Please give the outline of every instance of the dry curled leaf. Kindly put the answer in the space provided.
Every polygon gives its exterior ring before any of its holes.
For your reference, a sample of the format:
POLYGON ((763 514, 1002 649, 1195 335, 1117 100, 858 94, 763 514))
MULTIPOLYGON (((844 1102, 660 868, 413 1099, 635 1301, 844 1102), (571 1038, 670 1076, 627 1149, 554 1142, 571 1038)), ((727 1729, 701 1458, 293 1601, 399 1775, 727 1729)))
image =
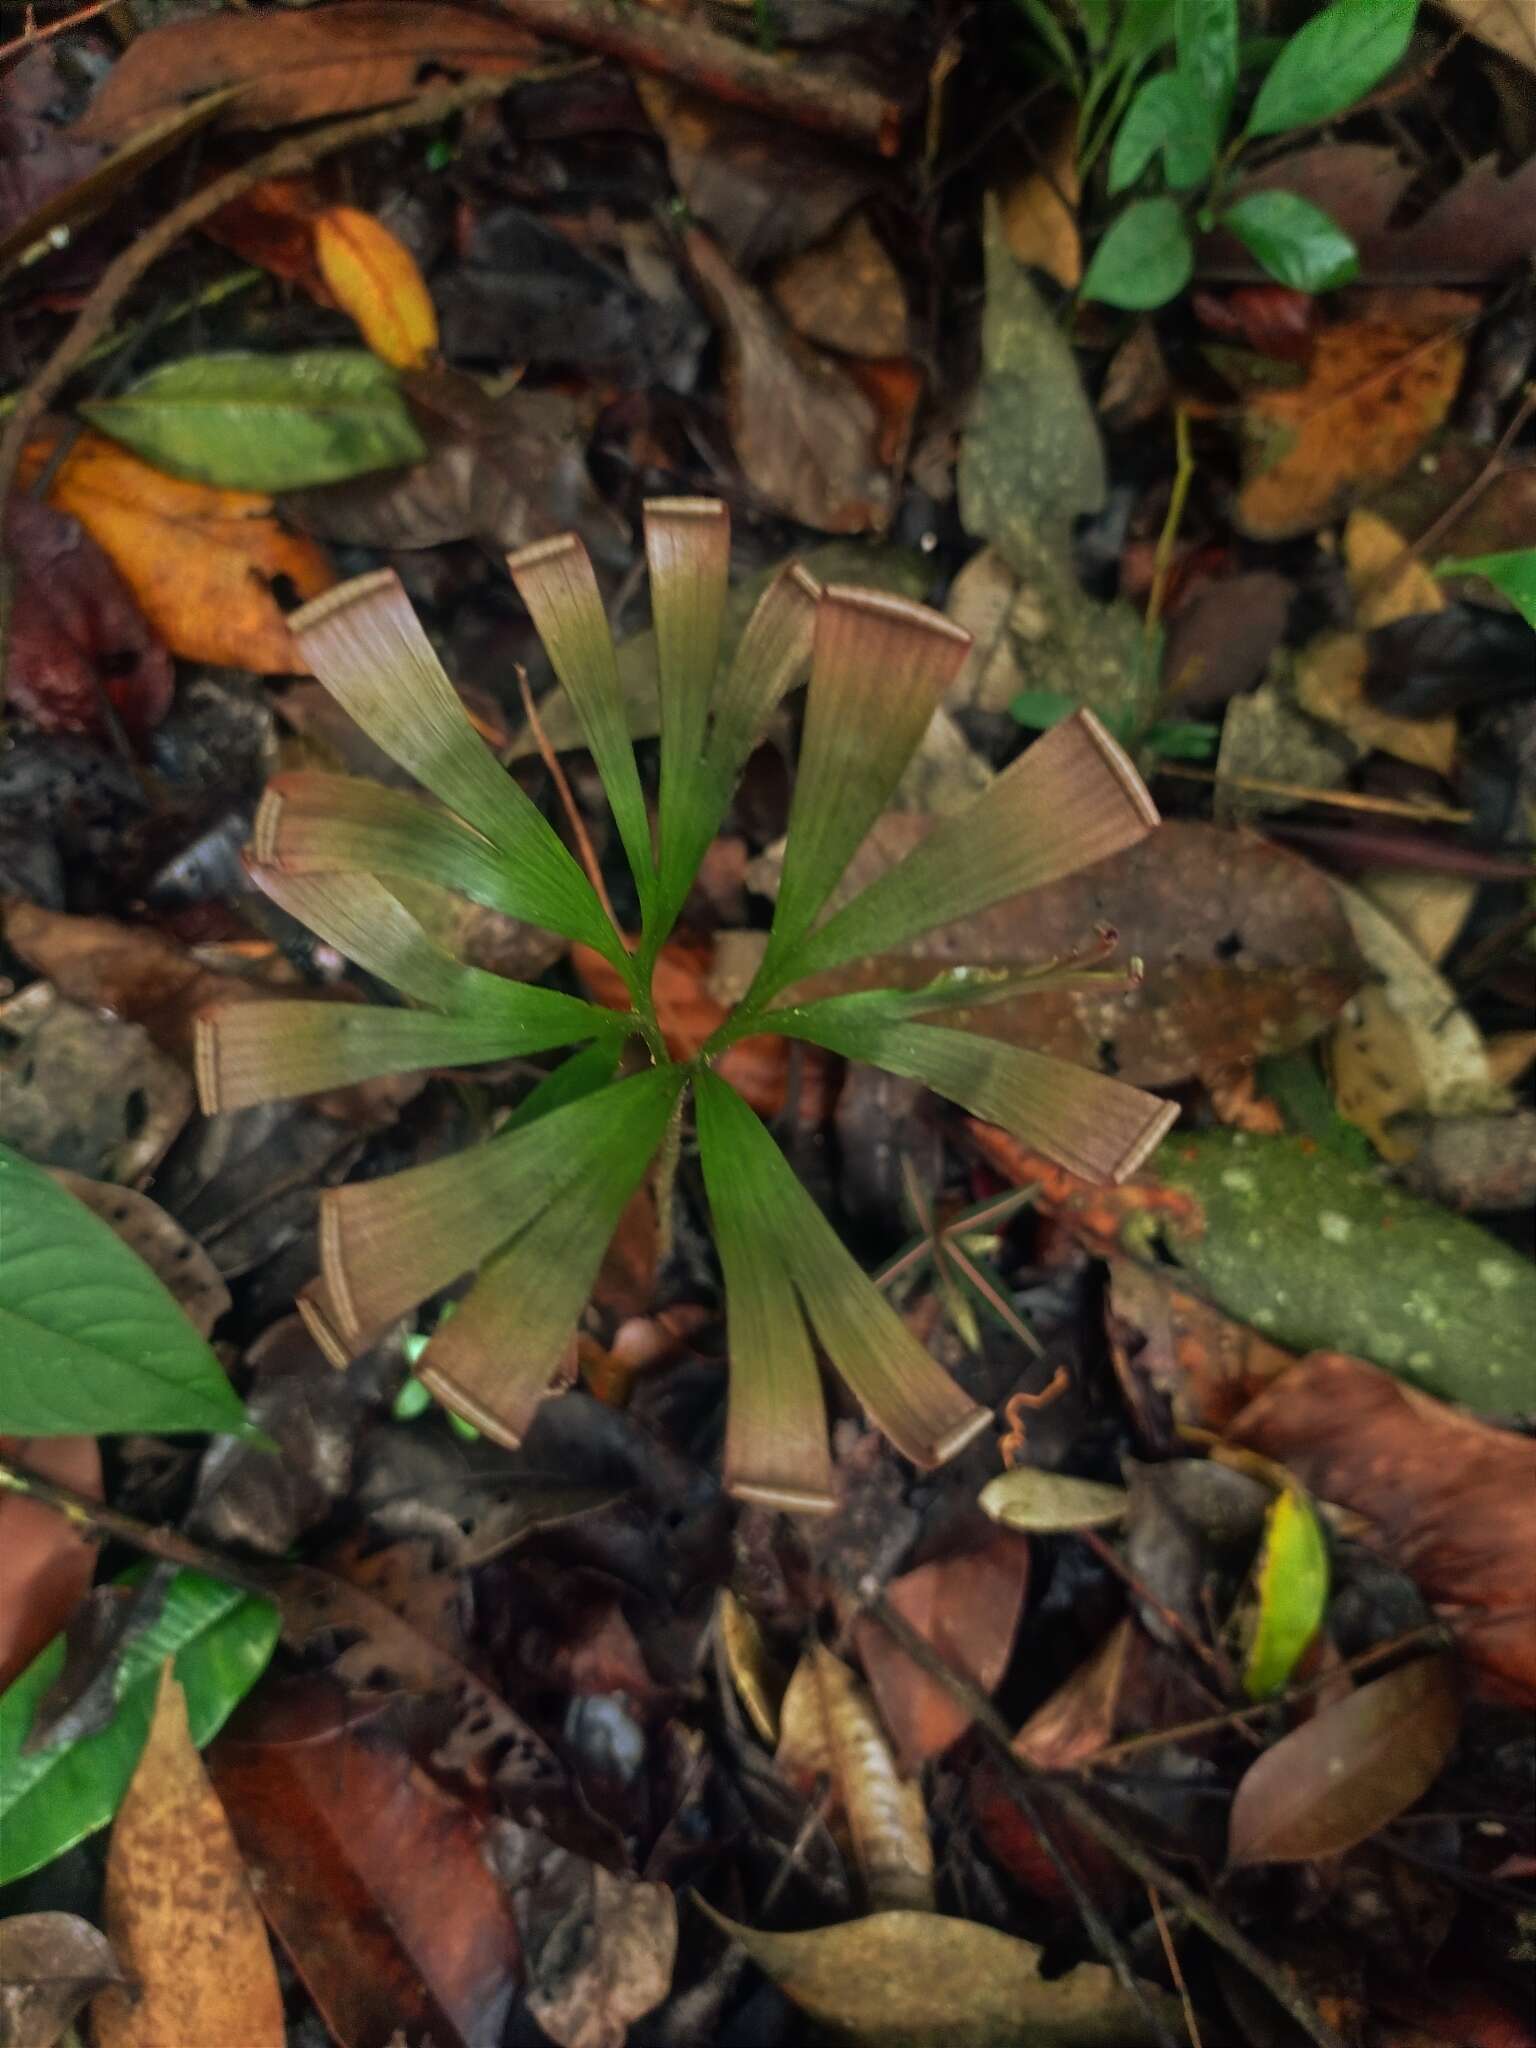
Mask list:
MULTIPOLYGON (((224 490, 169 477, 89 430, 80 436, 49 487, 49 503, 76 518, 112 561, 146 617, 171 650, 185 658, 265 674, 302 673, 303 666, 272 591, 273 580, 285 577, 301 600, 316 596, 335 580, 329 559, 313 541, 285 532, 272 515, 271 499, 256 493, 224 490)), ((25 482, 35 475, 53 445, 49 439, 29 446, 21 474, 25 482)))
POLYGON ((123 1983, 123 1974, 105 1936, 87 1921, 69 1912, 43 1911, 0 1920, 0 2041, 8 2048, 54 2048, 82 2006, 106 1986, 123 1983))
POLYGON ((827 240, 786 261, 773 276, 771 294, 793 329, 806 341, 871 359, 901 356, 908 343, 906 298, 898 270, 862 212, 854 214, 827 240))
POLYGON ((213 2042, 241 2042, 241 2048, 284 2048, 283 2003, 265 1929, 227 1819, 190 1737, 185 1698, 168 1658, 162 1674, 145 1747, 114 1822, 107 1861, 103 1911, 113 1948, 137 1989, 137 2000, 121 1989, 106 1989, 92 2003, 95 2048, 209 2048, 213 2042))
POLYGON ((1449 1658, 1420 1658, 1367 1683, 1285 1735, 1250 1766, 1237 1787, 1230 1819, 1229 1854, 1233 1865, 1301 1861, 1338 1854, 1362 1842, 1416 1803, 1440 1774, 1454 1747, 1460 1725, 1460 1703, 1449 1658))
POLYGON ((357 324, 371 351, 399 370, 422 369, 437 350, 438 330, 434 306, 413 255, 374 215, 348 206, 331 206, 314 220, 314 246, 319 269, 332 298, 357 324))
POLYGON ((1244 413, 1245 479, 1235 511, 1239 528, 1253 538, 1273 540, 1313 531, 1345 506, 1352 495, 1398 474, 1444 419, 1457 392, 1465 359, 1464 335, 1479 303, 1468 295, 1422 287, 1408 291, 1353 294, 1349 318, 1319 334, 1303 383, 1262 388, 1248 400, 1244 413))
POLYGON ((55 1168, 52 1176, 104 1221, 155 1274, 204 1338, 232 1304, 230 1294, 216 1265, 200 1244, 162 1207, 142 1192, 89 1178, 68 1170, 55 1168))

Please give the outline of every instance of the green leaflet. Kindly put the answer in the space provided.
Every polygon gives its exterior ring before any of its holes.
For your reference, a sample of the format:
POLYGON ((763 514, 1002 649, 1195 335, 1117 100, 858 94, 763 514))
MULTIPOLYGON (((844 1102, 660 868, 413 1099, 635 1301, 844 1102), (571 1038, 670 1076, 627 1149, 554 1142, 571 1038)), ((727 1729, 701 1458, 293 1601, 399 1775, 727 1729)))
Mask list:
POLYGON ((1211 105, 1188 76, 1178 71, 1160 73, 1145 82, 1132 100, 1115 138, 1109 165, 1109 191, 1115 195, 1136 182, 1156 155, 1162 154, 1167 184, 1175 190, 1186 190, 1209 178, 1215 165, 1217 139, 1211 105))
POLYGON ((271 492, 343 480, 364 472, 418 462, 427 454, 391 369, 365 350, 310 350, 281 357, 240 351, 184 358, 156 369, 117 396, 88 401, 79 410, 99 429, 163 471, 219 487, 271 492))
POLYGON ((1253 1636, 1242 1675, 1249 1699, 1262 1700, 1281 1690, 1318 1631, 1326 1610, 1330 1585, 1328 1546, 1318 1519, 1306 1496, 1290 1487, 1275 1499, 1268 1512, 1263 1546, 1255 1577, 1257 1608, 1253 1636))
POLYGON ((1235 234, 1273 277, 1291 288, 1313 294, 1334 289, 1350 281, 1359 271, 1359 258, 1354 242, 1329 215, 1296 194, 1283 191, 1255 192, 1237 201, 1221 215, 1221 223, 1235 234))
POLYGON ((244 1410, 216 1357, 155 1275, 106 1225, 49 1175, 0 1144, 0 1393, 0 1430, 38 1436, 136 1431, 246 1432, 244 1410))
POLYGON ((1174 19, 1178 66, 1211 109, 1211 126, 1217 133, 1224 127, 1238 76, 1238 0, 1175 0, 1174 19))
POLYGON ((1175 297, 1188 282, 1193 271, 1194 249, 1178 205, 1172 198, 1160 197, 1136 201, 1117 218, 1096 251, 1082 284, 1082 296, 1131 310, 1155 309, 1175 297))
POLYGON ((1317 123, 1345 110, 1369 92, 1403 56, 1413 29, 1417 0, 1337 0, 1305 23, 1285 45, 1261 87, 1246 129, 1250 136, 1263 136, 1317 123))
POLYGON ((1536 628, 1536 547, 1463 559, 1441 561, 1434 572, 1439 576, 1477 574, 1485 578, 1512 602, 1531 625, 1536 628))
MULTIPOLYGON (((265 1669, 279 1634, 279 1615, 272 1604, 200 1574, 183 1570, 172 1582, 157 1620, 125 1648, 118 1674, 116 1715, 106 1729, 59 1747, 22 1753, 38 1701, 56 1679, 64 1662, 65 1638, 57 1636, 0 1697, 0 1885, 43 1865, 111 1820, 135 1768, 146 1736, 160 1667, 167 1656, 175 1656, 177 1675, 185 1690, 192 1737, 200 1747, 210 1740, 265 1669)), ((132 1586, 147 1575, 148 1565, 129 1570, 115 1583, 132 1586)))

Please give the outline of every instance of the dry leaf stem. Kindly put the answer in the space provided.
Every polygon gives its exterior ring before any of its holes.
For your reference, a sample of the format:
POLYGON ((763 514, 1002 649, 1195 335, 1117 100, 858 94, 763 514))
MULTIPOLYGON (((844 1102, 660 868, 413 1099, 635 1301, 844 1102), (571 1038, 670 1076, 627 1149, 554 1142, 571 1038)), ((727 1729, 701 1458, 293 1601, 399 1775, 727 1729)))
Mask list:
POLYGON ((878 1584, 866 1578, 851 1588, 865 1612, 878 1621, 917 1665, 947 1689, 971 1717, 980 1734, 1003 1768, 1010 1792, 1033 1823, 1036 1796, 1055 1804, 1064 1818, 1087 1833, 1130 1872, 1182 1910, 1188 1920, 1257 1980, 1318 2048, 1343 2048, 1339 2037, 1284 1971, 1243 1935, 1223 1913, 1164 1866, 1077 1789, 1029 1765, 1013 1748, 1011 1733, 984 1693, 954 1671, 888 1602, 878 1584))

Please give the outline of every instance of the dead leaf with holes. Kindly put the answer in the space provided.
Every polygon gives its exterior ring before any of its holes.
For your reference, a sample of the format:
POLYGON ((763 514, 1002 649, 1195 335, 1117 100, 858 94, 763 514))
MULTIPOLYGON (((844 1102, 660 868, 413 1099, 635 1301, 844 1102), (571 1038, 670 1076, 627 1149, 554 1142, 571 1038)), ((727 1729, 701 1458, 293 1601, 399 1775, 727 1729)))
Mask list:
POLYGON ((118 1987, 102 1991, 91 2005, 95 2048, 208 2048, 213 2042, 239 2042, 242 2048, 285 2048, 283 2001, 265 1929, 229 1824, 190 1736, 185 1697, 167 1658, 145 1746, 112 1828, 104 1896, 106 1928, 118 1960, 136 1984, 137 1999, 118 1987))
POLYGON ((1237 524, 1252 539, 1276 540, 1313 531, 1346 508, 1354 496, 1397 475, 1445 418, 1458 389, 1465 360, 1465 339, 1480 303, 1467 294, 1424 288, 1352 293, 1344 321, 1319 333, 1305 380, 1299 385, 1261 388, 1247 399, 1244 412, 1245 478, 1236 507, 1237 524))

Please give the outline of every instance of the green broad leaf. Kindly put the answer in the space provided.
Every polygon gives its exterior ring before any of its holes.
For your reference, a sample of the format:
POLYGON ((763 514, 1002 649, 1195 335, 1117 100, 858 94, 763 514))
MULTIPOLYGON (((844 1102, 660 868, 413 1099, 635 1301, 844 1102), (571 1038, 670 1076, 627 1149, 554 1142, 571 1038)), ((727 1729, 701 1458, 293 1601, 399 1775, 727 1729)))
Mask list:
POLYGON ((1245 131, 1251 136, 1265 136, 1322 122, 1352 106, 1383 79, 1401 59, 1408 46, 1416 17, 1417 0, 1337 0, 1303 25, 1286 44, 1261 87, 1245 131))
POLYGON ((1513 603, 1531 625, 1536 628, 1536 547, 1469 558, 1441 561, 1434 572, 1439 576, 1476 574, 1485 578, 1513 603))
MULTIPOLYGON (((125 1649, 117 1676, 115 1716, 105 1729, 57 1747, 23 1751, 39 1701, 60 1674, 65 1657, 65 1638, 57 1636, 0 1697, 0 1884, 7 1884, 45 1864, 104 1825, 113 1817, 137 1763, 147 1734, 159 1671, 169 1655, 185 1692, 192 1738, 200 1747, 209 1741, 266 1668, 280 1632, 279 1612, 271 1603, 190 1570, 172 1580, 157 1620, 125 1649)), ((149 1566, 133 1567, 114 1583, 130 1587, 144 1578, 149 1566)))
POLYGON ((80 410, 98 429, 163 471, 218 487, 274 492, 345 480, 361 473, 423 461, 427 453, 392 371, 375 356, 363 350, 313 350, 282 356, 243 352, 191 357, 157 368, 119 395, 82 403, 80 410))
POLYGON ((1067 693, 1045 689, 1020 692, 1010 702, 1009 711, 1018 723, 1030 729, 1048 730, 1080 709, 1079 700, 1067 693))
POLYGON ((1199 761, 1209 759, 1215 752, 1222 728, 1210 721, 1158 721, 1148 728, 1144 736, 1144 745, 1161 758, 1199 761))
POLYGON ((1284 1687, 1323 1623, 1330 1589, 1329 1553, 1318 1517, 1304 1494, 1290 1487, 1276 1498, 1268 1511, 1263 1545, 1256 1573, 1257 1615, 1243 1674, 1244 1689, 1251 1700, 1267 1699, 1284 1687))
POLYGON ((1117 194, 1136 182, 1156 156, 1162 154, 1166 183, 1174 190, 1188 190, 1208 180, 1215 168, 1217 139, 1211 102, 1186 72, 1162 72, 1142 84, 1130 105, 1116 135, 1109 162, 1109 192, 1117 194))
POLYGON ((1220 215, 1222 224, 1235 234, 1273 277, 1291 288, 1312 294, 1334 289, 1351 281, 1359 272, 1359 254, 1353 241, 1328 214, 1293 192, 1261 191, 1240 199, 1220 215))
POLYGON ((1170 302, 1187 285, 1193 272, 1194 250, 1180 208, 1172 198, 1160 197, 1138 200, 1121 213, 1098 246, 1081 287, 1082 296, 1129 310, 1149 310, 1170 302))
POLYGON ((1110 65, 1133 75, 1175 38, 1175 0, 1124 0, 1110 55, 1110 65))
POLYGON ((248 1432, 243 1407, 211 1349, 149 1267, 102 1221, 46 1173, 9 1148, 0 1144, 0 1429, 27 1437, 128 1432, 248 1432))
POLYGON ((1237 0, 1175 0, 1174 22, 1179 71, 1187 77, 1208 108, 1210 126, 1218 137, 1224 128, 1238 77, 1239 28, 1237 0))

